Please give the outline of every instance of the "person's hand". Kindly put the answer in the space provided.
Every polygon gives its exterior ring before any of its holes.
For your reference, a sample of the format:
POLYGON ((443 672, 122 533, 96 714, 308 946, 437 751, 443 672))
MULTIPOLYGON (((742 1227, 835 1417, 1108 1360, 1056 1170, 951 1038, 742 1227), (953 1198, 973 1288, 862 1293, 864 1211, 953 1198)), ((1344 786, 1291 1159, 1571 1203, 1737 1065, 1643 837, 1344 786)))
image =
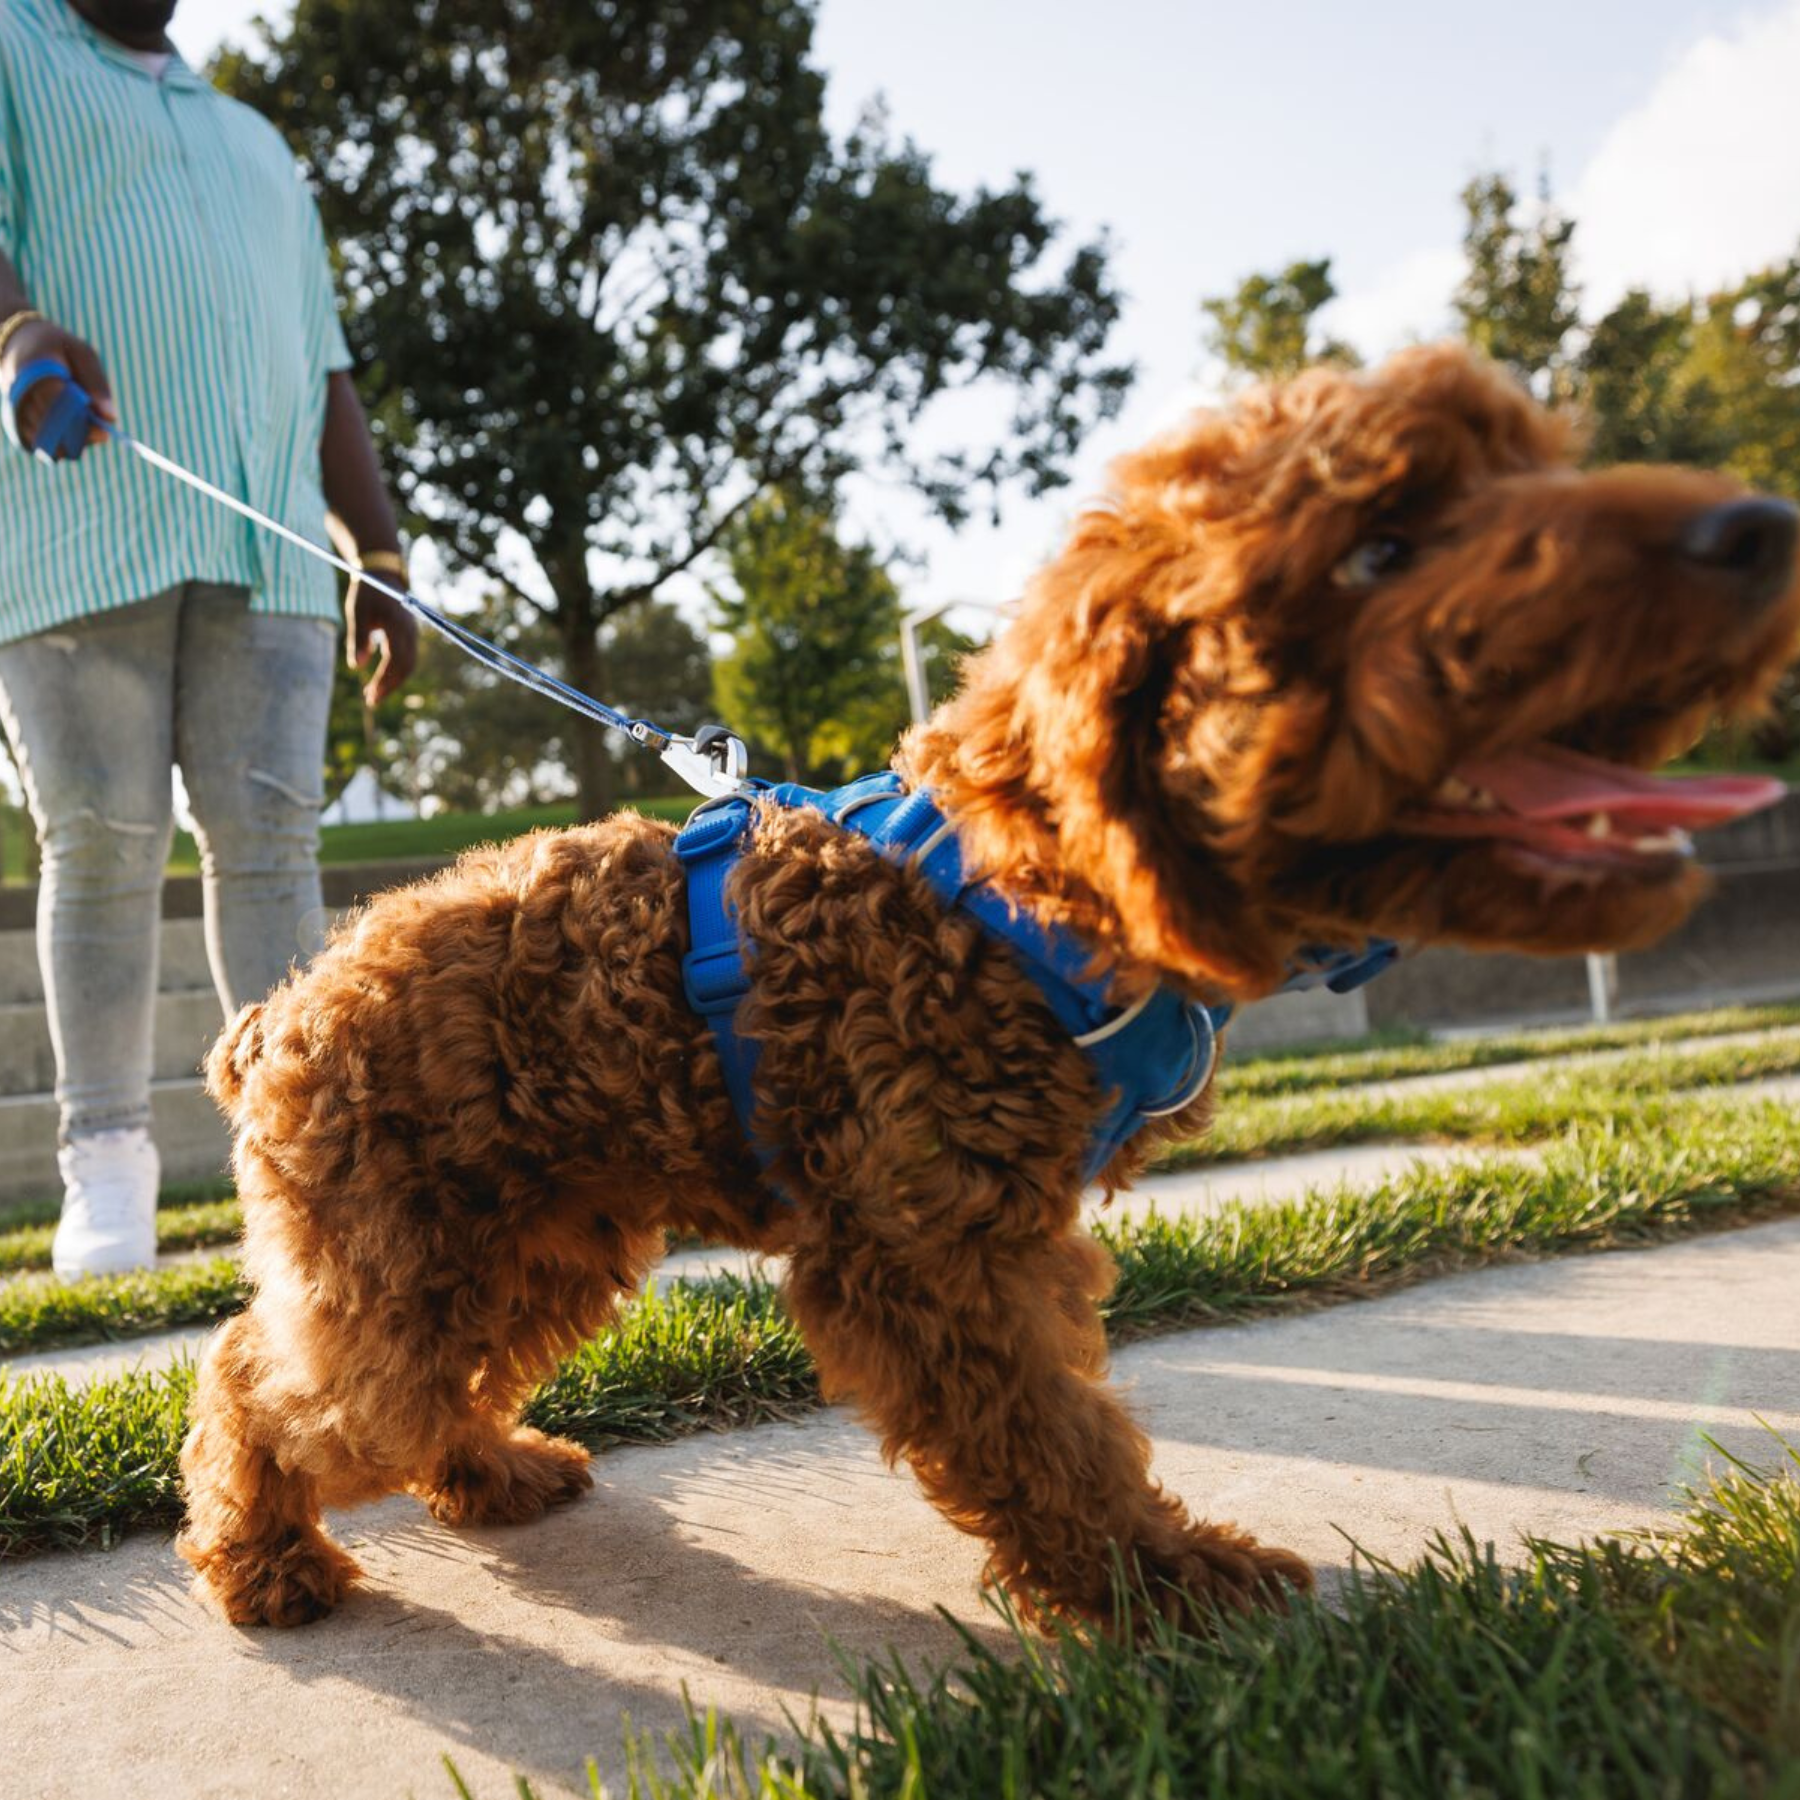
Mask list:
MULTIPOLYGON (((20 373, 31 363, 49 358, 64 364, 91 399, 97 415, 115 425, 120 421, 108 379, 97 352, 87 343, 48 319, 33 319, 20 326, 7 340, 4 357, 0 357, 0 393, 8 393, 20 373)), ((35 446, 37 431, 65 384, 58 379, 46 379, 36 384, 24 398, 15 419, 19 440, 29 449, 35 446)), ((106 436, 97 423, 90 426, 87 443, 94 444, 106 436)))
MULTIPOLYGON (((359 578, 352 578, 346 599, 346 658, 351 669, 362 669, 379 648, 379 660, 363 691, 366 703, 373 707, 397 691, 414 671, 417 658, 418 623, 415 616, 398 601, 359 578)), ((403 589, 408 586, 404 575, 377 571, 389 585, 403 589)))

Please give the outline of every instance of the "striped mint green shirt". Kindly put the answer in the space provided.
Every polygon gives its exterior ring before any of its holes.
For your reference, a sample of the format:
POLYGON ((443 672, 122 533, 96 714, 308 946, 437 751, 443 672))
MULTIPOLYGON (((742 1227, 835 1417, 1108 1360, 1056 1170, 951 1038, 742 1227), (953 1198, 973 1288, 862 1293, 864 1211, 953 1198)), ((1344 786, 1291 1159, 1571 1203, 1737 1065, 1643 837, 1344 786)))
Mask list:
MULTIPOLYGON (((124 426, 143 441, 308 537, 322 537, 324 518, 319 452, 328 371, 349 367, 318 213, 278 132, 257 114, 214 90, 175 55, 159 79, 60 0, 0 0, 0 249, 15 264, 36 309, 95 345, 108 372, 124 426)), ((91 447, 78 462, 49 465, 19 451, 15 441, 0 444, 0 643, 196 580, 249 586, 257 610, 335 617, 335 580, 330 570, 109 444, 91 447)))

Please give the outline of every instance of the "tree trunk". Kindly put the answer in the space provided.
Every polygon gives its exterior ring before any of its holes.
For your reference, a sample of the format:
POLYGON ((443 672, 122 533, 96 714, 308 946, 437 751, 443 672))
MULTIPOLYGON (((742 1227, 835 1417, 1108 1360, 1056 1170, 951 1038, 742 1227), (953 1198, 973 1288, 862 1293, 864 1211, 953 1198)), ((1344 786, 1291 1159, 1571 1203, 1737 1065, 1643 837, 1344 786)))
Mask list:
MULTIPOLYGON (((579 549, 571 556, 547 565, 557 594, 557 618, 564 651, 566 680, 584 694, 610 705, 612 697, 605 693, 605 660, 598 641, 598 624, 592 591, 587 587, 579 549)), ((570 714, 566 739, 577 788, 577 822, 594 822, 607 816, 615 804, 617 771, 607 742, 608 728, 586 718, 570 714)))
MULTIPOLYGON (((577 821, 590 822, 604 818, 614 807, 617 771, 608 744, 608 729, 590 719, 571 715, 568 739, 577 787, 577 821)), ((608 697, 601 692, 604 682, 604 659, 592 627, 574 634, 566 646, 570 684, 591 697, 606 701, 608 697)))

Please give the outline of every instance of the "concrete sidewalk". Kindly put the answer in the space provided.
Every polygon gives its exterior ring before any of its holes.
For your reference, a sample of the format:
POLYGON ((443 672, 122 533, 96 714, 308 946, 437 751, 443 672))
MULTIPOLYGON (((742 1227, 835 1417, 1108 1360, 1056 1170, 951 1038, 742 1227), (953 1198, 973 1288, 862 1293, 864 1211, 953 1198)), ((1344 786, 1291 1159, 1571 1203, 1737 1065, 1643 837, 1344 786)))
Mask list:
MULTIPOLYGON (((135 1797, 450 1794, 436 1758, 448 1749, 480 1796, 509 1794, 511 1770, 528 1771, 543 1793, 575 1790, 587 1754, 622 1792, 621 1715, 658 1732, 679 1722, 680 1690, 772 1730, 818 1691, 831 1718, 848 1716, 827 1638, 858 1654, 954 1655, 938 1605, 990 1632, 976 1595, 981 1549, 945 1526, 851 1420, 832 1412, 808 1421, 600 1457, 594 1494, 533 1528, 453 1535, 400 1499, 339 1522, 373 1580, 337 1617, 298 1633, 234 1633, 199 1610, 164 1539, 141 1535, 114 1552, 38 1559, 0 1572, 0 1731, 8 1796, 75 1796, 129 1789, 135 1797)), ((1302 1550, 1337 1580, 1353 1540, 1380 1556, 1408 1559, 1459 1523, 1513 1551, 1522 1532, 1572 1537, 1666 1518, 1673 1487, 1701 1466, 1704 1431, 1751 1460, 1773 1460, 1763 1425, 1800 1436, 1800 1222, 1790 1221, 1668 1247, 1488 1271, 1325 1312, 1162 1339, 1121 1353, 1115 1369, 1156 1440, 1156 1472, 1195 1507, 1302 1550)))

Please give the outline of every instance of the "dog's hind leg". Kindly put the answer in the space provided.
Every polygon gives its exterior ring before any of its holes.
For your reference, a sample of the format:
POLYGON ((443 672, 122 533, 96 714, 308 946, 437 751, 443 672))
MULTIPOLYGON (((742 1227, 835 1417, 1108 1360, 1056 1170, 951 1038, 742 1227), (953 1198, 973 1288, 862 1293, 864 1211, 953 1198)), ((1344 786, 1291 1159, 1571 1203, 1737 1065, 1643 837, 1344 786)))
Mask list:
POLYGON ((588 1451, 567 1439, 553 1437, 518 1421, 528 1398, 570 1352, 603 1329, 662 1247, 662 1230, 606 1229, 595 1251, 593 1229, 556 1259, 542 1256, 510 1288, 517 1301, 470 1376, 467 1407, 428 1464, 406 1483, 440 1522, 456 1527, 525 1523, 592 1487, 588 1451))
POLYGON ((426 1477, 409 1484, 441 1523, 458 1527, 525 1523, 540 1516, 549 1507, 574 1498, 592 1486, 588 1451, 569 1440, 552 1437, 530 1427, 495 1420, 476 1426, 445 1449, 426 1477))
POLYGON ((189 1430, 180 1457, 188 1511, 177 1546, 230 1623, 290 1626, 307 1623, 331 1611, 361 1572, 354 1560, 328 1537, 321 1526, 318 1473, 296 1465, 285 1451, 288 1434, 266 1388, 270 1371, 254 1307, 227 1322, 213 1338, 201 1367, 189 1430))
POLYGON ((1114 1269, 1102 1248, 1085 1236, 1005 1242, 974 1236, 901 1260, 892 1244, 845 1242, 840 1228, 794 1255, 787 1296, 831 1394, 854 1397, 880 1434, 888 1456, 908 1461, 930 1498, 955 1525, 991 1543, 990 1572, 1029 1613, 1112 1620, 1116 1571, 1123 1572, 1136 1604, 1200 1622, 1210 1609, 1281 1603, 1285 1586, 1310 1587, 1311 1573, 1300 1559, 1224 1525, 1198 1522, 1150 1479, 1148 1440, 1103 1383, 1106 1347, 1096 1301, 1111 1287, 1114 1269))

